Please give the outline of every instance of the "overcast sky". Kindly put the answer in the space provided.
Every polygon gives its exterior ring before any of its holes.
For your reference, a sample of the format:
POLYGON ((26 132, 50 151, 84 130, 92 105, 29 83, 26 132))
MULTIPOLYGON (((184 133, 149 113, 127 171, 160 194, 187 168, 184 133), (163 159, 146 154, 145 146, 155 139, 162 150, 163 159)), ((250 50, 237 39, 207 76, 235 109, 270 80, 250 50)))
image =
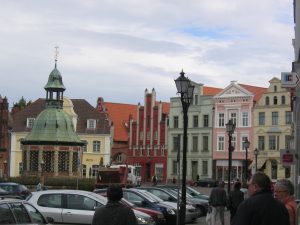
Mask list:
POLYGON ((174 82, 182 69, 192 81, 209 86, 224 88, 233 80, 246 84, 267 87, 271 78, 275 76, 279 77, 282 71, 291 71, 291 63, 294 58, 292 43, 294 36, 293 9, 293 0, 100 0, 96 1, 88 0, 2 0, 0 10, 0 94, 7 97, 11 106, 23 96, 27 101, 45 97, 44 87, 50 73, 54 67, 54 47, 59 46, 58 68, 62 75, 66 90, 65 97, 87 99, 94 107, 98 97, 103 97, 105 101, 132 104, 143 103, 145 89, 151 90, 155 87, 157 100, 168 101, 177 94, 174 82))

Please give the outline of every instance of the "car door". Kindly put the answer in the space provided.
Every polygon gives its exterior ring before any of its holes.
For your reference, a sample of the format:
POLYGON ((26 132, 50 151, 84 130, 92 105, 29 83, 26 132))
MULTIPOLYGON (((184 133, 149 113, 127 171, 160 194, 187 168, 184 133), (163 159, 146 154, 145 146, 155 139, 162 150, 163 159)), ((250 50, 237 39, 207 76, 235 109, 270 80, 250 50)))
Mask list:
POLYGON ((53 218, 54 222, 57 223, 61 223, 63 222, 62 217, 62 211, 63 195, 59 193, 53 193, 49 194, 44 194, 40 195, 37 202, 37 206, 35 205, 38 209, 45 217, 49 217, 53 218))
POLYGON ((64 208, 63 209, 62 215, 63 219, 63 223, 80 224, 91 224, 95 210, 95 208, 103 206, 101 203, 89 197, 83 195, 77 194, 66 194, 66 204, 64 208))

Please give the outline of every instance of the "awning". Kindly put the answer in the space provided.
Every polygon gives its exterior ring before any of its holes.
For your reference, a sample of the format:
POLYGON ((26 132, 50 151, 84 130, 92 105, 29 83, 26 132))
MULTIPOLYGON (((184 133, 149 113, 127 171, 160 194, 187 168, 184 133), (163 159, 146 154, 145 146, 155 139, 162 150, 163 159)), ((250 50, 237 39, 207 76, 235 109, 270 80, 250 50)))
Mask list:
MULTIPOLYGON (((257 159, 257 169, 261 169, 261 167, 265 164, 266 160, 267 159, 257 159)), ((252 163, 249 165, 248 169, 256 168, 255 167, 255 158, 252 163)))
MULTIPOLYGON (((216 166, 226 166, 224 167, 228 166, 228 160, 216 160, 216 166)), ((232 166, 238 166, 242 167, 243 165, 243 161, 239 160, 232 160, 232 166)))

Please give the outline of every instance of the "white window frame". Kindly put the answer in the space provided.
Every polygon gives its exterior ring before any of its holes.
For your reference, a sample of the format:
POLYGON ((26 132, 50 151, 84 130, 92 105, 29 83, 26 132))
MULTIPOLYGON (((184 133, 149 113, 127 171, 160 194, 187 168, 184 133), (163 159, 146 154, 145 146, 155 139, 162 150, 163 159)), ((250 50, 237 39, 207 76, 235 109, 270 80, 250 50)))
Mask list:
POLYGON ((223 113, 219 113, 218 116, 218 127, 224 127, 225 125, 225 114, 223 113))
POLYGON ((100 152, 101 146, 101 141, 95 140, 93 142, 93 152, 100 152))
POLYGON ((218 135, 217 144, 217 151, 225 151, 225 136, 223 135, 218 135), (222 138, 224 140, 219 140, 222 138))
POLYGON ((249 125, 249 113, 247 112, 242 112, 242 126, 244 127, 248 127, 249 125))
POLYGON ((237 127, 238 126, 237 121, 237 113, 235 112, 231 112, 230 115, 230 119, 232 120, 233 124, 237 125, 235 126, 237 127))
POLYGON ((28 128, 32 128, 34 124, 35 118, 27 118, 26 128, 27 127, 28 128))
POLYGON ((246 139, 249 140, 249 139, 248 135, 242 135, 241 138, 241 144, 242 148, 241 146, 241 151, 246 151, 245 145, 244 144, 246 139))
POLYGON ((95 129, 96 127, 96 120, 94 119, 88 119, 87 122, 87 128, 90 129, 95 129))

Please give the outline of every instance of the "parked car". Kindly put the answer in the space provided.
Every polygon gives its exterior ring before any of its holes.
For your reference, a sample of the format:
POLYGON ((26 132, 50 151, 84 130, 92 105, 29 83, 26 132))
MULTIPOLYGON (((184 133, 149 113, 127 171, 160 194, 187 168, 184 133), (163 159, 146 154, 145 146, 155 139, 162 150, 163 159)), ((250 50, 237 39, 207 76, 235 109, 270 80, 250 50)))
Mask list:
POLYGON ((53 219, 49 217, 47 219, 31 204, 24 200, 10 198, 2 197, 0 199, 0 224, 48 224, 48 221, 53 223, 53 219))
POLYGON ((219 185, 219 181, 215 179, 211 178, 204 178, 206 179, 201 179, 196 182, 197 186, 204 187, 217 187, 219 185))
MULTIPOLYGON (((177 190, 179 189, 164 188, 156 187, 152 186, 150 187, 139 187, 139 189, 142 189, 147 191, 160 198, 165 201, 176 202, 177 202, 177 195, 178 197, 177 190)), ((208 200, 206 200, 194 198, 187 193, 186 194, 186 202, 191 205, 195 207, 197 211, 199 217, 204 216, 206 215, 208 208, 208 200)), ((180 194, 181 197, 181 191, 179 194, 180 194)))
MULTIPOLYGON (((35 206, 44 216, 48 216, 53 218, 55 223, 74 224, 91 224, 92 222, 93 216, 96 208, 105 206, 107 202, 106 198, 98 194, 92 192, 75 190, 44 190, 46 191, 33 192, 28 196, 27 200, 35 206)), ((154 225, 155 223, 151 216, 142 212, 134 210, 135 215, 139 224, 140 225, 154 225)))
MULTIPOLYGON (((190 195, 195 198, 198 198, 204 200, 209 200, 209 196, 206 195, 201 193, 193 188, 188 186, 186 188, 186 192, 190 195)), ((167 184, 165 185, 159 185, 156 187, 163 188, 172 189, 177 190, 178 188, 178 186, 173 184, 167 184)))
MULTIPOLYGON (((125 199, 138 206, 152 209, 161 211, 164 215, 167 221, 167 224, 172 225, 176 224, 176 222, 177 204, 173 202, 165 201, 150 193, 145 190, 133 188, 129 189, 124 189, 123 192, 123 196, 125 199)), ((188 223, 193 221, 197 219, 197 213, 196 209, 192 206, 190 205, 186 205, 186 215, 185 222, 188 223)))
POLYGON ((8 182, 2 182, 4 183, 0 183, 0 188, 1 188, 9 193, 9 195, 15 195, 21 197, 23 199, 25 199, 30 193, 30 192, 26 186, 18 183, 8 182))
MULTIPOLYGON (((125 199, 123 197, 120 202, 124 205, 128 207, 145 213, 151 216, 157 225, 164 225, 166 224, 166 220, 164 216, 160 211, 154 210, 148 208, 138 207, 133 204, 125 199)), ((101 195, 106 197, 107 188, 104 189, 95 189, 93 192, 101 195)))

